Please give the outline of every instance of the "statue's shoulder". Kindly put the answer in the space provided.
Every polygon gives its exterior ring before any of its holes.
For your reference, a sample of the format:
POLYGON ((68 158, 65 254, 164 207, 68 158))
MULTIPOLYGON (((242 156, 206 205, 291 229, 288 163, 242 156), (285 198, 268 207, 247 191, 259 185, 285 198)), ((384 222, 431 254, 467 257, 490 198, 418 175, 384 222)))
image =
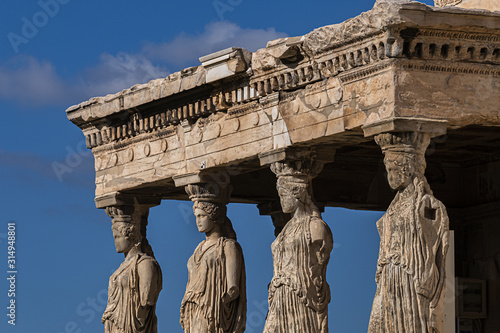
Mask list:
POLYGON ((241 252, 242 250, 240 244, 235 240, 231 238, 228 238, 224 237, 223 240, 222 244, 223 244, 225 252, 226 251, 231 250, 241 252))
POLYGON ((333 245, 333 236, 330 228, 326 222, 319 217, 317 216, 313 216, 308 220, 310 221, 309 226, 309 228, 310 236, 313 241, 321 239, 322 240, 329 239, 333 245))
POLYGON ((421 202, 428 205, 437 207, 442 208, 444 208, 445 207, 443 203, 432 194, 426 194, 422 196, 421 202))
POLYGON ((235 239, 227 237, 222 237, 222 241, 224 245, 229 244, 240 244, 235 239))
POLYGON ((318 228, 323 229, 330 230, 330 229, 327 223, 320 217, 316 216, 312 216, 310 219, 310 227, 318 228))
POLYGON ((141 254, 137 260, 137 264, 143 266, 147 265, 150 266, 159 266, 159 265, 155 258, 150 256, 146 254, 141 254))
POLYGON ((421 214, 425 214, 425 212, 430 211, 438 211, 442 214, 446 214, 446 208, 444 204, 439 200, 431 194, 426 194, 422 196, 421 203, 421 214))
POLYGON ((322 218, 318 216, 311 216, 310 219, 310 221, 315 223, 326 224, 322 218))
POLYGON ((447 212, 445 205, 431 194, 426 194, 422 197, 419 212, 420 217, 432 222, 437 228, 441 228, 443 230, 449 230, 449 220, 447 212))
POLYGON ((146 260, 150 260, 155 261, 157 260, 153 257, 147 254, 143 253, 139 254, 138 262, 139 261, 146 260))

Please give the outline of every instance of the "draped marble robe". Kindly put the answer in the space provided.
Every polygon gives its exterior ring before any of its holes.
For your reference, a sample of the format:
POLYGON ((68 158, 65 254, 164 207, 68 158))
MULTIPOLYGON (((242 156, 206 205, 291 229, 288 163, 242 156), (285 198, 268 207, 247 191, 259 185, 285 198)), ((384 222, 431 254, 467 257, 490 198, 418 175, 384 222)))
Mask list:
POLYGON ((284 227, 271 246, 274 265, 274 276, 269 286, 269 309, 263 333, 328 333, 328 304, 330 300, 330 289, 326 279, 326 270, 332 248, 323 250, 326 256, 320 263, 312 246, 311 229, 311 220, 323 224, 330 234, 330 240, 325 240, 325 245, 333 247, 333 237, 329 228, 319 217, 309 216, 303 219, 292 218, 284 227))
POLYGON ((217 242, 204 249, 205 240, 200 243, 188 261, 189 279, 181 306, 181 317, 180 322, 185 333, 241 333, 245 331, 246 321, 246 304, 245 273, 243 255, 240 245, 234 239, 220 237, 217 242), (222 296, 227 292, 226 265, 226 253, 228 246, 236 251, 241 263, 241 270, 239 278, 239 296, 228 303, 223 303, 222 296))
POLYGON ((423 175, 417 175, 411 184, 402 191, 397 193, 386 213, 376 224, 381 238, 376 277, 377 289, 373 304, 368 333, 443 333, 442 313, 445 277, 445 259, 448 246, 448 237, 449 223, 445 206, 433 196, 423 175))
POLYGON ((102 317, 102 321, 105 326, 105 333, 157 333, 157 318, 155 314, 156 301, 162 288, 162 275, 160 267, 155 259, 145 254, 140 253, 126 259, 112 275, 109 280, 108 295, 108 303, 105 311, 102 317), (139 281, 147 277, 149 281, 139 281))

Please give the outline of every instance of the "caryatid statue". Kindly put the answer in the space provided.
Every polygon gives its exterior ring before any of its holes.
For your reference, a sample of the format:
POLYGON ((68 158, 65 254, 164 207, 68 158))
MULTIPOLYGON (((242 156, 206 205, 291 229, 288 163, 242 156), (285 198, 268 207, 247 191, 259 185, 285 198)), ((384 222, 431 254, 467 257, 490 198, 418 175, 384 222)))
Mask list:
POLYGON ((428 134, 413 132, 379 134, 375 138, 376 142, 382 148, 389 185, 396 191, 396 195, 386 212, 376 224, 380 235, 380 248, 376 276, 377 288, 370 319, 368 333, 420 333, 443 332, 443 311, 445 276, 445 260, 448 247, 449 222, 445 206, 435 198, 424 175, 426 165, 425 151, 430 141, 428 134))
POLYGON ((271 246, 273 257, 274 275, 269 287, 269 309, 263 333, 323 333, 328 332, 328 304, 330 300, 330 289, 326 279, 326 271, 333 245, 333 238, 331 230, 323 220, 317 207, 313 201, 311 180, 317 176, 322 169, 323 164, 313 160, 312 156, 306 154, 303 158, 281 162, 276 162, 271 165, 271 169, 277 176, 277 187, 283 212, 291 214, 291 218, 284 226, 271 246))
POLYGON ((194 203, 193 208, 199 232, 205 233, 206 238, 197 247, 188 262, 189 279, 181 306, 181 315, 180 322, 185 333, 241 333, 245 331, 246 323, 246 284, 245 269, 242 250, 236 239, 236 234, 233 229, 231 222, 226 215, 226 205, 229 201, 230 188, 214 183, 200 185, 186 185, 186 192, 194 203))
POLYGON ((117 253, 125 254, 125 260, 111 276, 109 280, 107 307, 102 317, 102 321, 105 326, 105 333, 157 333, 157 318, 155 313, 156 303, 162 287, 162 274, 159 264, 155 259, 153 251, 146 238, 146 230, 149 207, 138 205, 128 205, 106 208, 107 214, 113 218, 112 229, 117 253))

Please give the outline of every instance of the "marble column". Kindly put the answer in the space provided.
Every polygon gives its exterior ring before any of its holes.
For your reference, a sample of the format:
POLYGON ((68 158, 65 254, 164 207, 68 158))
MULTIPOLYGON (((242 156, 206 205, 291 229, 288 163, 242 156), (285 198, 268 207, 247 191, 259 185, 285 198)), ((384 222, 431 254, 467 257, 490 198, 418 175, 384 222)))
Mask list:
POLYGON ((244 333, 246 325, 246 276, 242 249, 237 240, 236 234, 226 213, 232 188, 229 182, 229 177, 226 173, 206 174, 197 175, 175 180, 178 187, 184 185, 186 191, 193 203, 193 209, 196 220, 198 231, 205 234, 205 239, 197 247, 187 264, 189 276, 184 297, 182 301, 180 323, 186 333, 212 332, 221 333, 244 333))
POLYGON ((269 309, 263 333, 323 333, 328 332, 328 305, 330 301, 330 289, 326 279, 326 271, 333 245, 333 238, 331 230, 321 217, 321 213, 314 202, 312 190, 312 179, 320 173, 323 167, 323 162, 317 160, 313 151, 307 150, 288 150, 276 153, 272 159, 268 154, 263 160, 271 161, 271 170, 277 175, 277 188, 283 213, 290 214, 290 219, 284 226, 271 246, 273 257, 274 275, 269 287, 269 309), (274 157, 279 157, 279 161, 273 161, 274 157))
POLYGON ((108 296, 108 303, 102 318, 106 333, 128 332, 133 333, 157 333, 157 318, 155 313, 156 303, 162 287, 162 273, 159 265, 154 256, 153 251, 146 237, 149 209, 153 204, 140 204, 137 198, 127 196, 127 200, 114 200, 113 204, 105 208, 106 212, 112 219, 112 229, 116 251, 124 254, 125 260, 109 279, 108 296))
POLYGON ((413 128, 417 131, 398 131, 398 126, 393 126, 392 132, 383 132, 375 136, 375 141, 382 149, 389 185, 396 192, 395 197, 385 213, 376 225, 380 235, 380 247, 376 275, 377 289, 372 308, 368 333, 410 333, 443 332, 443 312, 445 277, 445 262, 449 241, 449 222, 446 209, 442 202, 435 198, 424 175, 426 166, 425 152, 433 135, 432 126, 425 132, 425 127, 433 122, 424 123, 424 127, 415 125, 409 119, 405 126, 399 126, 404 129, 413 128))

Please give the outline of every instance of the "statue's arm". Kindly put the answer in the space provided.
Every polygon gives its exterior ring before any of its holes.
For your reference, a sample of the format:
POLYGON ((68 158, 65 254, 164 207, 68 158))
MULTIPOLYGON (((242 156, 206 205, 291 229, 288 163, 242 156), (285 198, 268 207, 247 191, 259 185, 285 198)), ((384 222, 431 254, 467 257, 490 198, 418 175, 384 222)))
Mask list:
POLYGON ((160 290, 158 290, 159 283, 158 279, 160 279, 156 265, 156 263, 152 260, 142 260, 138 265, 139 288, 140 302, 141 306, 151 306, 155 305, 160 290))
POLYGON ((445 266, 446 257, 449 245, 449 220, 445 206, 438 200, 432 196, 425 196, 428 197, 430 207, 435 209, 435 218, 434 222, 436 223, 438 237, 436 247, 437 245, 435 262, 439 272, 439 279, 434 293, 431 300, 431 307, 436 307, 440 299, 445 283, 446 264, 445 266))
POLYGON ((318 218, 319 219, 312 219, 310 225, 310 229, 311 239, 316 257, 318 265, 321 266, 329 259, 331 252, 333 248, 333 235, 328 227, 325 222, 318 218))
POLYGON ((385 264, 384 237, 383 232, 383 230, 384 216, 382 216, 377 223, 377 229, 380 237, 379 252, 379 257, 377 261, 377 265, 375 279, 376 283, 379 284, 381 274, 382 274, 383 267, 385 264))
POLYGON ((240 279, 242 263, 242 255, 241 250, 237 243, 229 241, 226 241, 224 247, 224 252, 226 259, 226 270, 227 288, 227 292, 223 295, 222 300, 225 303, 230 302, 235 299, 239 296, 240 289, 239 282, 240 284, 240 279))

